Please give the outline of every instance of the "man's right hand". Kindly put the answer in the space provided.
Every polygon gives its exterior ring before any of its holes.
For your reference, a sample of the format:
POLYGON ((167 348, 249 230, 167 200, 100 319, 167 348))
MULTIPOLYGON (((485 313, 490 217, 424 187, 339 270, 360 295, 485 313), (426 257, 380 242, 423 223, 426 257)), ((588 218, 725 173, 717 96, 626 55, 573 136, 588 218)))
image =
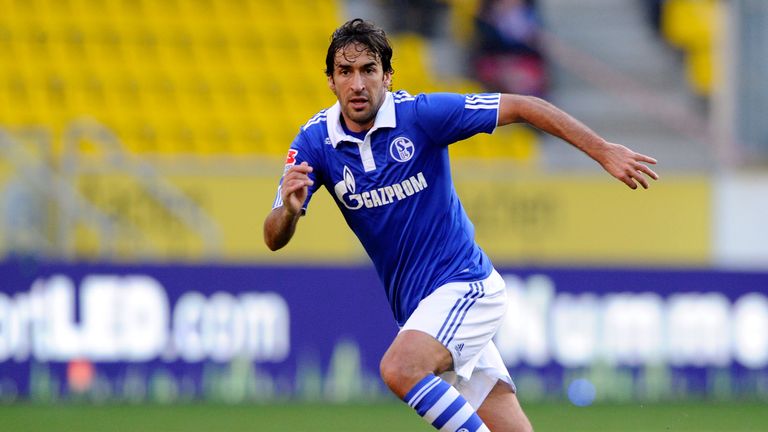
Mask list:
POLYGON ((308 193, 308 187, 314 183, 308 176, 313 169, 307 162, 303 162, 299 165, 296 165, 290 168, 284 176, 281 188, 281 196, 285 210, 291 216, 298 214, 301 210, 308 193))
POLYGON ((267 216, 264 223, 264 241, 271 251, 275 251, 285 246, 291 239, 295 231, 303 206, 308 194, 308 187, 314 183, 309 176, 313 168, 303 161, 300 165, 292 166, 285 174, 282 181, 280 192, 283 205, 272 210, 267 216))

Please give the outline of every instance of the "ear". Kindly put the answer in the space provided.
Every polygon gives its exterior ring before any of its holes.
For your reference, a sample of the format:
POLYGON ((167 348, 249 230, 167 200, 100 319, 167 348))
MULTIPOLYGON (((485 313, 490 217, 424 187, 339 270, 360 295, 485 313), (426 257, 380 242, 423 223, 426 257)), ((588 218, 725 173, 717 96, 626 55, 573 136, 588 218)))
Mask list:
POLYGON ((335 83, 334 78, 333 80, 333 75, 329 75, 328 77, 327 75, 327 81, 329 89, 333 92, 332 93, 336 94, 335 83))
POLYGON ((386 72, 388 73, 384 73, 383 79, 384 87, 389 90, 391 88, 392 80, 392 73, 390 72, 386 72))

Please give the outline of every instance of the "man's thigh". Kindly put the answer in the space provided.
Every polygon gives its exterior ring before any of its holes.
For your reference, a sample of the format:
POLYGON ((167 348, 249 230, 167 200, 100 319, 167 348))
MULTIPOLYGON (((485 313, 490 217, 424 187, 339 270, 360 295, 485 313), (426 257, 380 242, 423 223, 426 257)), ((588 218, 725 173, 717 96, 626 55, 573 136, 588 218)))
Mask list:
POLYGON ((432 336, 421 331, 415 330, 408 330, 399 333, 393 341, 383 356, 382 361, 392 361, 405 368, 415 368, 424 369, 428 372, 438 374, 452 368, 452 360, 450 352, 432 336))
POLYGON ((453 370, 464 379, 469 379, 482 352, 490 342, 498 329, 507 310, 507 296, 504 281, 495 270, 487 279, 474 282, 451 282, 438 288, 422 301, 401 329, 401 333, 416 330, 430 335, 451 353, 453 370))
POLYGON ((492 432, 529 432, 533 430, 530 422, 523 411, 515 393, 512 388, 508 383, 499 380, 483 402, 477 412, 483 421, 489 428, 492 432))

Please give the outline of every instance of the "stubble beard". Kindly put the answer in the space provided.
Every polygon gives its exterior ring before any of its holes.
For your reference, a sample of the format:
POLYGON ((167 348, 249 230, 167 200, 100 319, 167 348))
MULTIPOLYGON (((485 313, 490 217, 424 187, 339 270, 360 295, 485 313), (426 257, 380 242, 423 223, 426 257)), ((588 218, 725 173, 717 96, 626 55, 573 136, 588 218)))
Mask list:
POLYGON ((347 117, 352 121, 360 126, 366 126, 373 122, 375 118, 375 114, 374 114, 372 109, 362 112, 357 112, 353 111, 351 112, 347 112, 347 117))

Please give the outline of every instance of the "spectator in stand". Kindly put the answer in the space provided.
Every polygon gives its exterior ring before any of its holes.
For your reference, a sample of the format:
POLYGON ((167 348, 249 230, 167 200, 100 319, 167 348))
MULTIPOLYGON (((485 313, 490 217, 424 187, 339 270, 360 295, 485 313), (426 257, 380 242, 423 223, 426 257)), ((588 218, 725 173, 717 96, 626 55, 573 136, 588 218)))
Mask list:
POLYGON ((540 49, 540 22, 537 14, 534 0, 482 0, 475 21, 475 55, 473 62, 475 75, 485 86, 487 90, 538 96, 544 96, 546 88, 546 72, 545 62, 540 49))

